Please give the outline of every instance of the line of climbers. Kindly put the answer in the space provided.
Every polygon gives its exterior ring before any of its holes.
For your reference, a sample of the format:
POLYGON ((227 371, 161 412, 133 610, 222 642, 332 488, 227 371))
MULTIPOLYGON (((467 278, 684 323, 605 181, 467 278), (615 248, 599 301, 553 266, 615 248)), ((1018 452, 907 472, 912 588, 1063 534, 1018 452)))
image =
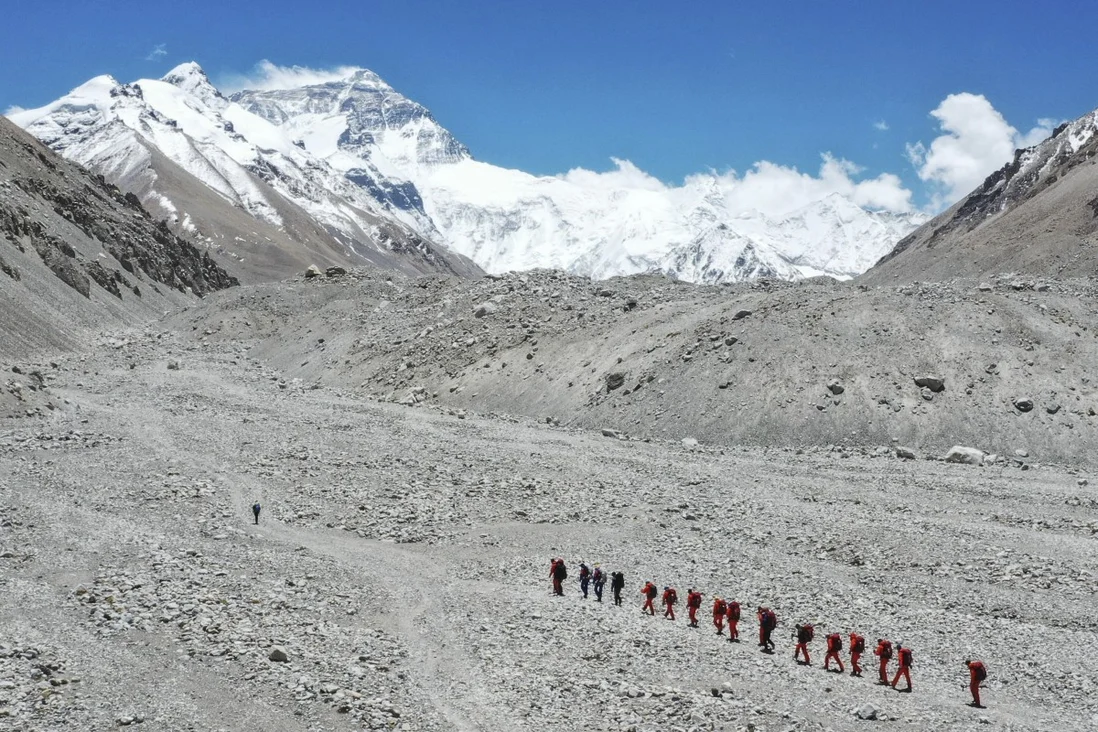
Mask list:
MULTIPOLYGON (((894 655, 893 642, 879 638, 873 653, 879 659, 878 684, 908 693, 912 691, 911 670, 914 664, 913 651, 899 643, 894 647, 898 670, 889 681, 888 666, 894 655), (907 683, 905 689, 896 688, 901 678, 907 683)), ((726 600, 718 596, 713 598, 712 619, 718 635, 723 635, 726 622, 729 642, 740 642, 738 626, 741 619, 741 604, 734 600, 726 600)), ((663 618, 674 621, 678 595, 675 588, 666 585, 661 592, 655 583, 648 580, 640 590, 643 597, 641 613, 656 616, 655 602, 658 596, 664 609, 663 618)), ((778 624, 777 614, 771 608, 760 606, 755 610, 759 628, 759 646, 764 653, 773 654, 775 647, 772 635, 778 624)), ((592 584, 597 602, 602 601, 606 575, 598 563, 592 569, 581 562, 578 582, 585 600, 592 584)), ((811 665, 809 646, 816 636, 813 624, 796 625, 792 637, 796 642, 793 657, 799 665, 811 665)), ((845 666, 840 655, 844 648, 843 635, 834 631, 826 636, 824 670, 844 674, 845 666)), ((986 666, 978 660, 966 660, 965 665, 969 672, 969 689, 973 700, 969 705, 981 709, 980 685, 987 677, 986 666)), ((855 632, 849 632, 850 676, 862 677, 862 667, 859 662, 865 651, 865 638, 855 632)), ((564 559, 554 557, 551 561, 550 576, 554 595, 563 595, 563 583, 568 576, 564 559)), ((702 605, 703 594, 690 587, 687 592, 688 627, 699 627, 697 614, 702 605)), ((610 573, 614 605, 622 605, 621 592, 625 585, 623 572, 610 573)))

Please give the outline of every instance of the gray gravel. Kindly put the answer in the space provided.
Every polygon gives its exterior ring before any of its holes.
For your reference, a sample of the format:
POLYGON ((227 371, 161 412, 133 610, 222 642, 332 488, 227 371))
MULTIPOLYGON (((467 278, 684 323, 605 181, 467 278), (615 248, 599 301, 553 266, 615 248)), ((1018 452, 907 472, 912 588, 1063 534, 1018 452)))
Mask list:
POLYGON ((200 335, 193 341, 153 327, 106 335, 83 354, 55 355, 50 390, 60 407, 0 424, 0 729, 380 729, 847 730, 888 723, 908 729, 1086 729, 1098 724, 1098 664, 1092 656, 1098 503, 1084 468, 1004 459, 978 466, 899 458, 888 444, 805 449, 718 446, 706 441, 612 439, 601 432, 529 417, 487 416, 425 401, 409 407, 294 378, 249 357, 246 343, 200 335), (915 649, 914 694, 898 694, 874 685, 870 655, 862 680, 822 671, 823 635, 834 630, 899 640, 915 649), (707 628, 641 617, 638 588, 646 579, 705 592, 702 619, 714 593, 742 601, 742 644, 731 645, 707 628), (626 571, 625 606, 582 600, 574 582, 579 560, 626 571), (988 663, 987 710, 968 709, 963 660, 971 654, 988 663), (752 609, 762 602, 780 615, 775 656, 757 653, 752 609), (804 620, 817 625, 813 668, 793 664, 790 629, 804 620), (564 598, 549 597, 546 573, 554 555, 566 557, 572 573, 564 598), (252 526, 250 505, 263 503, 260 526, 252 526))

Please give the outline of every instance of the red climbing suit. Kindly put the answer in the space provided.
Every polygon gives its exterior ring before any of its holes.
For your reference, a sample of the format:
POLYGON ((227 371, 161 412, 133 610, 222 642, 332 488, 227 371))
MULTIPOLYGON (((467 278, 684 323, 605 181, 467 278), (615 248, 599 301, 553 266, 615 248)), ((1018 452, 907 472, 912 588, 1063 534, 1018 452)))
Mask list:
POLYGON ((727 602, 727 609, 726 614, 729 631, 729 640, 738 640, 738 623, 740 619, 741 609, 739 603, 735 601, 727 602))
POLYGON ((982 706, 980 696, 980 683, 986 679, 986 669, 983 663, 979 661, 968 661, 967 665, 970 675, 970 682, 969 687, 973 700, 973 705, 977 707, 982 706))
POLYGON ((902 647, 898 647, 898 661, 899 667, 891 685, 894 689, 902 677, 907 681, 907 691, 912 688, 910 673, 910 669, 913 663, 912 651, 908 648, 902 647))
POLYGON ((852 668, 851 675, 856 676, 861 676, 862 668, 859 663, 860 657, 864 653, 865 643, 865 638, 853 632, 849 635, 851 658, 851 664, 852 668))
POLYGON ((712 611, 713 621, 717 634, 723 634, 723 628, 725 617, 727 610, 727 606, 725 602, 722 598, 715 598, 712 611))
POLYGON ((689 624, 693 627, 697 627, 698 623, 697 618, 697 613, 702 601, 702 594, 696 591, 690 590, 687 596, 687 605, 689 617, 689 624))
POLYGON ((879 657, 879 684, 889 684, 887 666, 892 657, 892 646, 891 642, 887 640, 879 639, 874 654, 879 657))
POLYGON ((831 633, 826 637, 827 645, 827 652, 824 665, 825 670, 829 668, 829 664, 833 660, 837 663, 840 672, 845 670, 843 662, 839 654, 843 647, 842 639, 840 633, 831 633))
POLYGON ((677 593, 675 589, 670 587, 666 587, 662 596, 662 601, 665 607, 664 617, 675 621, 674 606, 677 602, 677 593))
POLYGON ((654 606, 654 600, 659 592, 656 587, 652 582, 648 582, 641 588, 640 592, 645 596, 645 601, 641 612, 647 612, 651 615, 655 615, 654 606))

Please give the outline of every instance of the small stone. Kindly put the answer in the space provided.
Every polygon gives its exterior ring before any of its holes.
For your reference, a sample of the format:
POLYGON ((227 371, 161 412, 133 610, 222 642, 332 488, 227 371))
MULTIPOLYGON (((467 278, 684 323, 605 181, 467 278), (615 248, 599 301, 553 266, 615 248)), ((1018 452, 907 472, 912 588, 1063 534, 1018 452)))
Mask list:
POLYGON ((877 720, 880 710, 872 704, 867 703, 858 707, 854 711, 854 715, 863 720, 877 720))
POLYGON ((290 661, 287 651, 281 646, 274 646, 269 653, 268 657, 270 661, 282 663, 290 661))
POLYGON ((895 455, 899 458, 907 460, 913 460, 917 459, 916 453, 908 447, 900 446, 895 447, 895 455))
POLYGON ((696 439, 690 437, 682 439, 681 443, 684 448, 692 450, 698 447, 700 445, 696 439))
POLYGON ((498 306, 494 303, 490 301, 477 305, 473 310, 474 317, 481 318, 491 315, 497 312, 498 306))
POLYGON ((845 390, 845 388, 838 379, 833 379, 828 382, 827 387, 832 394, 838 395, 842 394, 845 390))
POLYGON ((167 369, 170 370, 176 370, 174 371, 180 370, 180 361, 172 359, 167 362, 167 369))
POLYGON ((1034 402, 1031 398, 1025 397, 1014 399, 1013 406, 1019 411, 1024 413, 1031 411, 1034 407, 1034 402))

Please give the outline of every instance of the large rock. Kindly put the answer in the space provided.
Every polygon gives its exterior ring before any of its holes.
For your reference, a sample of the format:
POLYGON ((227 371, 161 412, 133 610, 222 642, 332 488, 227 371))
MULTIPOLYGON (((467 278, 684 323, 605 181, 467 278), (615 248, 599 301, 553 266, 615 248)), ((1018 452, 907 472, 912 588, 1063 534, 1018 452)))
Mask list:
POLYGON ((739 320, 743 319, 752 315, 752 310, 740 309, 732 316, 732 320, 739 320))
POLYGON ((1034 408, 1035 404, 1031 398, 1025 397, 1021 397, 1014 400, 1013 405, 1017 410, 1024 413, 1030 411, 1034 408))
POLYGON ((289 657, 287 652, 283 646, 274 646, 270 651, 268 657, 270 661, 284 663, 289 661, 289 657))
POLYGON ((944 390, 944 379, 938 376, 928 375, 914 377, 915 384, 920 387, 927 388, 936 393, 944 390))
POLYGON ((495 302, 487 301, 476 306, 473 311, 474 317, 478 318, 482 318, 495 313, 497 311, 498 307, 495 302))
POLYGON ((845 388, 838 379, 832 379, 827 383, 827 387, 833 395, 838 395, 842 394, 845 390, 845 388))
POLYGON ((609 392, 621 387, 624 383, 626 377, 624 373, 619 372, 615 372, 606 375, 605 379, 606 387, 609 392))
POLYGON ((953 446, 946 454, 943 458, 946 462, 976 465, 982 465, 985 457, 985 453, 979 449, 963 446, 953 446))
POLYGON ((877 720, 880 710, 871 703, 867 703, 858 707, 854 711, 854 715, 860 719, 865 720, 877 720))
POLYGON ((902 459, 909 460, 913 460, 917 458, 916 453, 908 447, 900 446, 895 447, 895 455, 902 459))
POLYGON ((345 268, 338 266, 329 266, 325 271, 325 275, 329 277, 335 277, 345 275, 347 274, 347 270, 345 268))
POLYGON ((310 265, 305 271, 304 276, 308 279, 318 277, 322 275, 322 271, 315 265, 310 265))
POLYGON ((622 435, 616 430, 609 428, 602 428, 601 432, 603 436, 618 439, 622 439, 622 435))

